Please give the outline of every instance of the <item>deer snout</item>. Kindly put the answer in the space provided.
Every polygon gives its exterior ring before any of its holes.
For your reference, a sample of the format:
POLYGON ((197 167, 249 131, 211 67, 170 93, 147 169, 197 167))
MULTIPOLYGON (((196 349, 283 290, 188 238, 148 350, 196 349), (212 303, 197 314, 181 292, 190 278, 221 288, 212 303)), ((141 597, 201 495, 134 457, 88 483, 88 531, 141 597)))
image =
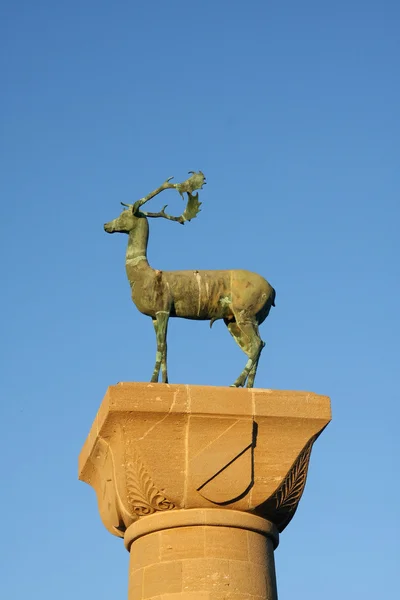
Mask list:
POLYGON ((106 223, 105 222, 104 227, 105 232, 109 233, 113 233, 114 231, 114 230, 111 223, 106 223))

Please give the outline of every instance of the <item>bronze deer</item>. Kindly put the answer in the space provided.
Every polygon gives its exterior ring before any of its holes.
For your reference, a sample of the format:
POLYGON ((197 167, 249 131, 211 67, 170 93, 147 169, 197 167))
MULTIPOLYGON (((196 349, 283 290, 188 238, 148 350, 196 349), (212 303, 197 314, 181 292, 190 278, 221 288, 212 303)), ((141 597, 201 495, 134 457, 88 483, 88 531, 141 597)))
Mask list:
POLYGON ((171 184, 169 178, 158 188, 132 205, 121 204, 127 207, 117 218, 104 225, 104 230, 108 233, 127 233, 129 236, 126 254, 126 272, 131 288, 133 301, 139 311, 152 318, 156 334, 157 345, 156 360, 151 382, 158 382, 160 369, 162 373, 162 382, 168 383, 167 366, 167 327, 170 316, 195 320, 209 320, 211 326, 215 320, 223 319, 235 341, 248 357, 245 367, 232 386, 242 386, 253 387, 260 354, 265 345, 259 335, 258 327, 268 316, 271 306, 275 306, 275 291, 269 283, 258 274, 243 270, 181 271, 161 271, 150 267, 147 258, 147 249, 149 230, 148 217, 161 217, 183 224, 198 215, 201 204, 198 200, 198 193, 193 195, 193 190, 202 189, 206 178, 200 170, 181 184, 171 184), (184 212, 178 218, 165 213, 166 206, 158 213, 140 211, 141 206, 165 189, 177 189, 182 196, 187 193, 188 201, 184 212))

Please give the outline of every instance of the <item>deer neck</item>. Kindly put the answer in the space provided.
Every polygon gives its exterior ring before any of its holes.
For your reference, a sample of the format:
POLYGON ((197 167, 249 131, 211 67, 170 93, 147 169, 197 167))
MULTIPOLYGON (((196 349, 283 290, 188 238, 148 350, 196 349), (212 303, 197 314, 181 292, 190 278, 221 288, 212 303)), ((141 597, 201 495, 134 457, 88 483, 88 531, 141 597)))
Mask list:
POLYGON ((126 269, 128 278, 131 283, 136 279, 135 275, 139 272, 149 268, 149 265, 147 259, 147 249, 149 230, 147 219, 143 217, 144 218, 138 218, 138 222, 129 234, 128 244, 126 254, 126 269))

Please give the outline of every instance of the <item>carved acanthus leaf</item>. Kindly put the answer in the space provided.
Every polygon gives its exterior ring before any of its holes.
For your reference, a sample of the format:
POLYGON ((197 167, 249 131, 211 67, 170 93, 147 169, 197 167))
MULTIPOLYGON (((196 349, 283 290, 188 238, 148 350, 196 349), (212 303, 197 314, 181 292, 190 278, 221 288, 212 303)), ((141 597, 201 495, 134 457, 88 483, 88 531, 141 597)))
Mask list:
POLYGON ((298 504, 303 493, 306 481, 310 457, 313 444, 319 434, 310 439, 296 459, 286 476, 279 487, 272 496, 256 508, 256 513, 272 521, 278 528, 280 532, 286 527, 295 514, 298 504))
POLYGON ((290 511, 296 508, 303 492, 305 486, 309 462, 312 446, 314 440, 311 440, 304 448, 298 457, 276 494, 276 509, 290 511))
POLYGON ((126 467, 127 498, 130 510, 136 518, 154 513, 154 512, 174 509, 175 505, 160 492, 156 488, 141 459, 135 450, 131 461, 127 461, 126 467))

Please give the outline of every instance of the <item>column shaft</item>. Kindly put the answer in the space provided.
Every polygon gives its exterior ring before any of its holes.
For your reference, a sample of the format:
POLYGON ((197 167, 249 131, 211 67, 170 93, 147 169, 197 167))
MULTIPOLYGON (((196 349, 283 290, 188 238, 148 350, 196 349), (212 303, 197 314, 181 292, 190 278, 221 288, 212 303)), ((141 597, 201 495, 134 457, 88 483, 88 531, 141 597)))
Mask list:
POLYGON ((129 600, 165 600, 170 593, 170 600, 220 600, 224 599, 241 600, 269 600, 277 600, 273 547, 277 545, 277 532, 272 524, 258 517, 234 511, 215 509, 195 509, 154 515, 140 519, 140 526, 135 528, 136 523, 126 530, 125 543, 130 549, 129 600))

